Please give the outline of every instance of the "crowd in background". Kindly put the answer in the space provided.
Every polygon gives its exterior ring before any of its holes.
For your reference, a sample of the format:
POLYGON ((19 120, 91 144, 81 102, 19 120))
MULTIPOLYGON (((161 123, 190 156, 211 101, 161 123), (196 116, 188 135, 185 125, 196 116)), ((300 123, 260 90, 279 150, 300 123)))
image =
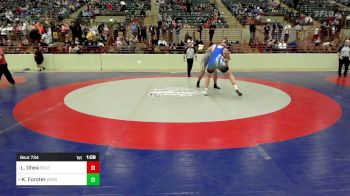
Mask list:
POLYGON ((90 0, 57 0, 53 1, 47 0, 13 0, 7 1, 3 0, 4 2, 0 7, 0 20, 6 22, 7 24, 11 24, 17 22, 21 22, 24 20, 30 21, 31 20, 37 20, 45 16, 57 20, 62 20, 67 17, 72 13, 77 10, 88 2, 90 0))
POLYGON ((228 26, 223 13, 219 11, 215 4, 207 0, 196 1, 184 0, 163 0, 159 2, 160 9, 159 12, 158 20, 167 23, 171 23, 175 25, 174 23, 179 23, 183 25, 196 26, 200 25, 204 28, 208 28, 211 24, 215 23, 216 26, 221 27, 228 27, 228 26))
MULTIPOLYGON (((142 13, 136 12, 142 15, 149 11, 150 0, 139 0, 130 7, 128 1, 112 0, 96 0, 92 2, 85 0, 75 0, 71 1, 65 0, 52 1, 44 0, 19 0, 20 4, 11 6, 0 13, 0 46, 13 46, 14 50, 6 52, 27 53, 31 46, 43 46, 49 52, 58 52, 81 53, 89 51, 106 52, 141 52, 139 50, 146 52, 161 52, 165 50, 181 50, 185 48, 188 40, 195 39, 196 46, 203 45, 202 34, 203 28, 209 29, 209 42, 211 42, 216 28, 220 28, 225 22, 223 15, 211 2, 203 0, 195 4, 191 1, 183 0, 159 0, 160 11, 157 25, 146 26, 143 22, 143 18, 130 14, 124 15, 124 19, 105 22, 96 22, 96 16, 104 10, 116 11, 126 13, 130 13, 129 8, 137 11, 146 11, 142 13), (191 24, 184 23, 184 15, 197 17, 195 13, 209 13, 209 17, 198 18, 199 22, 195 24, 197 36, 186 34, 185 39, 180 40, 179 36, 181 29, 191 24), (70 14, 84 5, 78 19, 72 22, 65 22, 62 18, 67 18, 64 13, 70 14), (45 12, 41 10, 50 6, 60 8, 54 18, 44 14, 51 12, 52 15, 54 9, 45 12), (175 10, 186 13, 178 16, 170 14, 175 10), (31 14, 35 9, 40 9, 40 14, 36 15, 31 14)), ((309 14, 299 14, 297 23, 292 26, 275 23, 270 23, 261 29, 264 35, 264 40, 257 40, 255 35, 257 30, 259 15, 280 10, 281 6, 268 0, 258 0, 262 3, 261 7, 243 3, 239 0, 233 0, 237 2, 230 7, 233 14, 241 14, 256 20, 249 20, 250 39, 248 43, 252 46, 262 44, 268 48, 285 48, 288 44, 289 31, 293 28, 298 32, 303 30, 303 25, 312 24, 314 20, 309 14)), ((344 18, 340 11, 336 11, 334 15, 328 17, 323 20, 320 27, 315 29, 312 41, 316 46, 326 43, 333 45, 340 32, 344 18)))
POLYGON ((226 6, 237 19, 243 24, 248 24, 252 22, 256 24, 260 24, 262 22, 261 17, 262 19, 262 15, 283 15, 287 13, 287 10, 280 5, 280 4, 275 2, 271 0, 223 0, 223 1, 226 6))
POLYGON ((143 17, 147 15, 149 15, 151 7, 150 0, 136 0, 132 1, 112 0, 96 0, 91 2, 82 10, 81 15, 83 17, 93 17, 101 15, 106 16, 114 16, 116 15, 121 16, 119 15, 132 16, 143 17))

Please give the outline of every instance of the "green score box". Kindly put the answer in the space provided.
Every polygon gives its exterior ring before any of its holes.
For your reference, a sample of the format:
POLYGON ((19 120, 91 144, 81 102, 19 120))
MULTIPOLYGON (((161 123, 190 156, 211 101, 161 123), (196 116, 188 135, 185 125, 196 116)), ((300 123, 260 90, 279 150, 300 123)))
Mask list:
POLYGON ((87 186, 99 186, 100 184, 100 174, 87 174, 87 186))

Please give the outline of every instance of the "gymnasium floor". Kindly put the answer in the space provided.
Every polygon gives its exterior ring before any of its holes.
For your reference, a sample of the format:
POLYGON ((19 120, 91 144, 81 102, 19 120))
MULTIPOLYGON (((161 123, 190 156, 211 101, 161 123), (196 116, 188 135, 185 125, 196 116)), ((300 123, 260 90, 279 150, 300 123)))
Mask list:
POLYGON ((0 84, 0 143, 0 195, 259 195, 350 195, 350 78, 337 78, 334 72, 244 72, 236 73, 243 96, 238 98, 227 80, 219 79, 218 83, 222 90, 210 89, 207 97, 202 95, 204 80, 199 89, 195 87, 196 78, 183 77, 184 74, 158 73, 93 73, 14 73, 18 83, 16 87, 8 87, 3 78, 0 84), (74 186, 62 187, 40 187, 16 186, 16 152, 99 152, 101 165, 101 185, 97 187, 74 186))

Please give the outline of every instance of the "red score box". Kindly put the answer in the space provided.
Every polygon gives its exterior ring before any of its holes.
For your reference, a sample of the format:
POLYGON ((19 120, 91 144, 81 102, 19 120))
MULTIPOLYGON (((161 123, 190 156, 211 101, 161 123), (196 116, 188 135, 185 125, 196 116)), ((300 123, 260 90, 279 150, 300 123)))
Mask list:
POLYGON ((87 164, 87 171, 88 175, 90 173, 100 173, 100 166, 99 161, 88 161, 87 164))

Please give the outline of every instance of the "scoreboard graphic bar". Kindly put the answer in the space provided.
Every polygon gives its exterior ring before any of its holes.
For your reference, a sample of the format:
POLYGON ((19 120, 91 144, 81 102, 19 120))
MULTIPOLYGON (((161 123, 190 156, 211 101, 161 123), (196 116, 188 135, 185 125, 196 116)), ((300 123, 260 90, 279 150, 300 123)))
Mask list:
POLYGON ((100 170, 99 153, 17 153, 16 162, 16 186, 54 186, 61 185, 84 186, 100 186, 100 170))

